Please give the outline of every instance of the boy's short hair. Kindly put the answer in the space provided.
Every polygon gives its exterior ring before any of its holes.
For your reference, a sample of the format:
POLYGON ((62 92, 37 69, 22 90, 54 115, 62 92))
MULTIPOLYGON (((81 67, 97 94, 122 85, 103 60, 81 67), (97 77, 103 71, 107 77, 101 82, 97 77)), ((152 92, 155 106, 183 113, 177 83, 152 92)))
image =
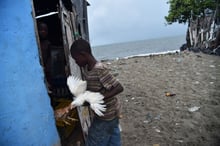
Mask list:
POLYGON ((72 56, 77 53, 84 52, 88 52, 86 53, 92 54, 91 49, 89 42, 85 41, 87 40, 81 39, 77 39, 79 40, 75 40, 71 46, 70 52, 72 56))
POLYGON ((37 22, 38 29, 42 29, 42 27, 48 29, 48 25, 44 22, 38 21, 40 22, 37 22))

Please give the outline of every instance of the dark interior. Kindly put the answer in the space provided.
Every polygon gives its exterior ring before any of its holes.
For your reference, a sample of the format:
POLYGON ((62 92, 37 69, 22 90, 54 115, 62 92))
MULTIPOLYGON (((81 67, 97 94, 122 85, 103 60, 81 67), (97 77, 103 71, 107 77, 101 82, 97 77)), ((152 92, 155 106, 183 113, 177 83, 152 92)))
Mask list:
MULTIPOLYGON (((51 103, 54 109, 55 105, 56 107, 56 102, 53 100, 56 98, 65 98, 70 99, 72 98, 70 93, 67 87, 66 82, 67 74, 68 74, 65 69, 66 63, 65 55, 63 45, 63 40, 62 35, 61 24, 60 19, 58 14, 52 14, 54 15, 46 16, 41 18, 35 19, 37 20, 37 24, 42 23, 42 22, 46 24, 48 28, 48 40, 50 43, 49 50, 50 50, 49 54, 48 59, 50 62, 48 66, 42 66, 47 69, 45 70, 49 70, 48 76, 45 76, 46 83, 49 90, 48 93, 50 95, 51 99, 51 103)), ((44 1, 40 0, 36 0, 37 2, 34 1, 36 16, 47 14, 51 12, 58 12, 59 5, 57 0, 53 1, 54 0, 44 1)), ((41 52, 43 52, 42 49, 41 52)))

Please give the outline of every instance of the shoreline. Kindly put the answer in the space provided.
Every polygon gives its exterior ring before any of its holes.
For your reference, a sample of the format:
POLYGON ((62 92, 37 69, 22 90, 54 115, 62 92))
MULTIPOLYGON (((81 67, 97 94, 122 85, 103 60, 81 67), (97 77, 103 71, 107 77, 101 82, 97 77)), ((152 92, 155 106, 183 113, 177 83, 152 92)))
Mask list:
POLYGON ((117 57, 114 59, 105 59, 99 60, 102 62, 111 61, 118 60, 127 59, 139 57, 146 57, 151 56, 149 57, 155 56, 166 55, 177 54, 182 53, 178 50, 172 50, 170 51, 166 51, 154 53, 150 53, 142 54, 132 55, 124 57, 117 57))
POLYGON ((154 56, 163 55, 176 54, 180 53, 180 51, 178 50, 173 50, 171 51, 167 51, 155 53, 151 53, 143 54, 134 55, 125 57, 123 59, 135 58, 136 57, 141 57, 154 56))

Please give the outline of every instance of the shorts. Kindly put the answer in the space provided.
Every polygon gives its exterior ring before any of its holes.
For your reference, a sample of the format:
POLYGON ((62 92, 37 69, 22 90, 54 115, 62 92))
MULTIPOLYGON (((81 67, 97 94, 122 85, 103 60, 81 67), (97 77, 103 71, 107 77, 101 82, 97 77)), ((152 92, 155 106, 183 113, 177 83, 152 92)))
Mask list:
POLYGON ((119 119, 117 118, 114 119, 109 121, 99 119, 96 117, 94 117, 94 119, 90 128, 89 127, 88 136, 86 140, 86 146, 121 146, 121 140, 119 126, 119 119))

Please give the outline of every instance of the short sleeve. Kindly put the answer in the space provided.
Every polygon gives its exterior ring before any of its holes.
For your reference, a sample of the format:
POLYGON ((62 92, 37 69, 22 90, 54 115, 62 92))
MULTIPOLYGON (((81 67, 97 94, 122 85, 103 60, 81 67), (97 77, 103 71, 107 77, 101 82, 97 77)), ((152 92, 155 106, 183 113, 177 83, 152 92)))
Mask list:
POLYGON ((110 90, 114 87, 116 87, 119 83, 117 79, 111 74, 107 68, 103 69, 101 69, 99 73, 99 78, 101 83, 104 87, 105 88, 108 90, 110 90))

